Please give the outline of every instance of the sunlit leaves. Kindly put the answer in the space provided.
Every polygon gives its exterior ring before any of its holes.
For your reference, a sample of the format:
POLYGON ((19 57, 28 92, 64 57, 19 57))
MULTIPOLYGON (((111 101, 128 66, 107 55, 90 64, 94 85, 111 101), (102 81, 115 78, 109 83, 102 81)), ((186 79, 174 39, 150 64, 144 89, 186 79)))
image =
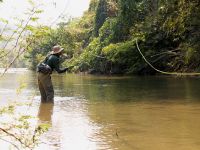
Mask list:
POLYGON ((1 122, 0 130, 1 136, 2 138, 6 137, 7 140, 8 138, 10 142, 14 144, 19 148, 17 149, 32 149, 40 142, 39 140, 39 136, 43 133, 47 131, 50 127, 48 124, 36 125, 37 121, 37 118, 30 115, 29 116, 27 112, 21 113, 23 112, 19 113, 18 110, 22 110, 24 106, 27 106, 27 104, 19 104, 15 103, 17 104, 10 104, 10 105, 6 107, 6 106, 0 109, 0 115, 1 119, 0 124, 1 122))
POLYGON ((36 14, 40 14, 43 13, 43 10, 39 9, 35 11, 36 14))
POLYGON ((23 91, 22 90, 26 87, 26 84, 24 83, 20 83, 20 86, 16 89, 16 93, 19 94, 23 91))
POLYGON ((33 31, 34 31, 35 27, 34 29, 34 26, 30 25, 27 25, 26 28, 26 30, 33 31))
POLYGON ((44 132, 48 131, 51 126, 50 124, 40 124, 36 129, 36 131, 40 134, 44 133, 44 132))
POLYGON ((0 115, 7 113, 12 114, 14 113, 15 106, 13 105, 9 105, 9 106, 1 108, 0 109, 0 115))
POLYGON ((0 18, 0 22, 7 24, 8 24, 8 20, 3 18, 0 18))
POLYGON ((31 21, 37 21, 39 18, 40 17, 31 17, 31 21))
POLYGON ((34 1, 32 0, 28 0, 29 4, 33 6, 35 5, 34 1))

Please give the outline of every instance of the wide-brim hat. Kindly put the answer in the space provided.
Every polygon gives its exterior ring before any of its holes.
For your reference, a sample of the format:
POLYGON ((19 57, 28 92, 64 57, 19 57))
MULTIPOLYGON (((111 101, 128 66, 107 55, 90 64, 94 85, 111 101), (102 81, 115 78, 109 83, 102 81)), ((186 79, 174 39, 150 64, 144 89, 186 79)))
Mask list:
POLYGON ((52 54, 57 54, 63 51, 65 49, 63 48, 59 45, 57 45, 53 47, 51 53, 52 54))

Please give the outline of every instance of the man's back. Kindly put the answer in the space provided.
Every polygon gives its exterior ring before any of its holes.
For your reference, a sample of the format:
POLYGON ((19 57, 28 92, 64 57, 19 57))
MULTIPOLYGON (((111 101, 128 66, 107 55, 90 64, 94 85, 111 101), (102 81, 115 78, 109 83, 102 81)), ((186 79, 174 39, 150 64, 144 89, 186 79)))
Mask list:
POLYGON ((60 66, 60 61, 59 56, 53 54, 51 55, 50 55, 45 63, 46 64, 50 66, 53 72, 53 70, 55 70, 59 73, 67 72, 65 71, 68 69, 64 68, 66 69, 60 69, 59 64, 60 66))

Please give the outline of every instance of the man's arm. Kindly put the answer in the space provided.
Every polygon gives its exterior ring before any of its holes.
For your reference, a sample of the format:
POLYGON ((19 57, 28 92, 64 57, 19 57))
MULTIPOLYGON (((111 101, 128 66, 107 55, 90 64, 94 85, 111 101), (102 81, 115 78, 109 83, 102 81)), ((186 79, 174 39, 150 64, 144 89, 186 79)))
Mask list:
POLYGON ((70 59, 70 57, 68 55, 62 54, 59 59, 59 62, 62 63, 70 59))
POLYGON ((61 69, 59 63, 60 65, 59 59, 56 59, 54 65, 54 69, 59 73, 63 73, 67 71, 68 69, 69 68, 65 68, 61 69))

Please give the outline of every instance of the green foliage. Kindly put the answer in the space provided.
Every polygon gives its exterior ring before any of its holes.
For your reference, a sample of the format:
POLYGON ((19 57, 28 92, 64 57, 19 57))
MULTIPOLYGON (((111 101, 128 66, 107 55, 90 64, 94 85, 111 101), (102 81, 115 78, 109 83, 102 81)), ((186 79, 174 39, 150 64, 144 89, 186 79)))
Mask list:
POLYGON ((41 142, 39 140, 40 135, 47 131, 49 129, 50 125, 46 124, 36 125, 33 124, 34 120, 36 123, 36 118, 32 116, 28 115, 24 113, 24 114, 18 112, 17 109, 19 109, 19 107, 23 107, 24 105, 14 103, 16 104, 11 104, 0 109, 0 116, 1 120, 0 122, 1 126, 0 128, 1 138, 9 139, 9 143, 12 143, 13 146, 14 144, 16 148, 21 149, 32 149, 41 142), (10 119, 5 119, 5 118, 9 118, 10 119))
POLYGON ((115 64, 115 68, 116 67, 120 68, 120 71, 117 73, 132 73, 136 70, 139 71, 141 65, 144 65, 144 63, 141 58, 137 51, 136 47, 135 46, 135 42, 133 41, 128 41, 126 42, 114 44, 111 44, 106 47, 104 47, 102 51, 106 58, 112 62, 112 64, 115 64), (131 69, 129 68, 133 68, 134 66, 135 70, 129 70, 131 69), (137 62, 139 62, 139 66, 138 64, 137 62))
POLYGON ((26 40, 34 40, 29 47, 28 54, 27 52, 26 57, 30 62, 30 68, 34 69, 39 62, 44 59, 47 54, 52 50, 52 47, 58 44, 63 46, 68 55, 73 55, 73 49, 76 48, 77 45, 73 42, 74 40, 73 33, 74 35, 73 31, 67 29, 63 26, 61 26, 56 30, 50 29, 46 27, 41 27, 33 29, 32 30, 33 34, 26 40))
POLYGON ((114 35, 113 28, 116 24, 117 22, 118 21, 114 18, 109 18, 111 19, 107 19, 104 23, 102 27, 101 27, 99 31, 99 35, 101 43, 101 44, 105 46, 109 44, 113 38, 113 33, 114 35))
POLYGON ((91 12, 97 11, 96 10, 96 9, 98 5, 98 0, 91 0, 90 3, 88 11, 91 12))
POLYGON ((119 3, 119 14, 116 19, 117 19, 117 23, 113 27, 113 38, 112 40, 115 44, 115 42, 126 41, 129 37, 130 29, 134 24, 135 23, 143 19, 142 14, 144 13, 144 9, 142 9, 143 3, 142 5, 141 0, 140 1, 124 0, 120 0, 119 3))
MULTIPOLYGON (((45 132, 49 129, 50 125, 46 124, 41 124, 37 125, 37 118, 30 115, 28 111, 29 111, 30 107, 31 104, 15 102, 11 102, 13 103, 10 103, 6 106, 1 106, 0 111, 0 128, 1 140, 2 140, 6 139, 10 144, 16 146, 14 147, 21 150, 26 149, 33 149, 40 143, 39 136, 45 132), (24 108, 28 108, 29 109, 24 109, 24 108)), ((16 95, 19 95, 25 87, 24 80, 24 76, 22 76, 18 79, 19 81, 19 86, 16 91, 17 91, 16 95)))
POLYGON ((101 70, 99 65, 94 65, 96 61, 99 64, 103 63, 105 65, 111 62, 113 66, 120 68, 118 73, 127 73, 152 72, 142 60, 135 47, 135 38, 142 40, 144 44, 140 45, 145 55, 154 65, 164 69, 171 67, 170 70, 179 68, 178 66, 196 66, 199 64, 200 60, 198 56, 199 46, 198 41, 199 43, 199 15, 200 17, 199 8, 199 1, 193 1, 179 0, 174 1, 142 0, 133 1, 131 0, 120 0, 116 3, 114 0, 106 1, 101 0, 98 5, 95 18, 94 31, 99 38, 100 42, 95 44, 95 47, 90 47, 95 43, 91 39, 91 45, 88 46, 81 55, 81 59, 75 59, 80 61, 89 64, 86 68, 90 69, 101 70), (100 60, 89 54, 91 50, 93 54, 105 56, 106 60, 100 60), (170 55, 168 55, 168 51, 172 51, 177 49, 182 51, 177 51, 170 55), (151 55, 156 55, 162 53, 166 54, 157 57, 151 58, 151 55), (109 16, 109 10, 114 10, 115 15, 109 16), (110 9, 110 3, 113 3, 116 9, 110 9), (189 46, 183 46, 188 44, 186 43, 190 43, 189 46), (195 60, 195 64, 191 62, 195 60), (97 49, 98 53, 95 53, 97 49), (185 57, 181 56, 185 55, 185 57))
POLYGON ((15 19, 15 24, 11 25, 9 24, 8 20, 1 18, 0 19, 1 24, 2 28, 0 37, 0 41, 2 42, 0 51, 1 63, 0 62, 1 67, 7 67, 5 68, 14 67, 25 67, 26 63, 24 62, 23 53, 27 49, 27 45, 28 45, 34 40, 32 39, 28 39, 27 36, 30 32, 35 32, 33 31, 34 29, 33 24, 35 24, 38 19, 38 15, 43 11, 37 8, 40 6, 36 6, 34 2, 30 0, 28 1, 31 7, 27 8, 27 9, 23 14, 23 18, 17 17, 11 19, 15 19))
MULTIPOLYGON (((198 54, 200 53, 200 46, 199 42, 200 38, 200 4, 198 0, 186 1, 188 0, 159 0, 92 0, 89 7, 88 11, 84 13, 83 17, 79 19, 73 19, 69 22, 60 25, 60 27, 54 30, 44 36, 40 35, 37 42, 31 46, 31 56, 35 56, 32 62, 37 61, 44 57, 44 54, 48 52, 53 44, 60 44, 64 46, 69 55, 73 56, 72 60, 64 65, 74 66, 71 71, 82 71, 95 70, 95 72, 104 73, 154 73, 144 62, 136 49, 134 41, 137 39, 141 41, 140 46, 144 54, 154 66, 164 70, 176 71, 185 68, 184 70, 195 70, 200 63, 200 58, 198 54), (42 50, 41 53, 38 49, 42 50)), ((30 26, 28 30, 33 30, 30 26)), ((34 66, 35 62, 31 65, 34 66)))
POLYGON ((9 21, 3 18, 0 18, 0 22, 7 24, 8 22, 9 21))
POLYGON ((94 38, 92 42, 90 42, 90 43, 83 53, 77 58, 79 59, 75 59, 73 63, 74 66, 78 66, 75 68, 78 69, 81 71, 86 71, 90 68, 96 68, 95 66, 97 63, 96 56, 98 56, 100 50, 101 50, 100 46, 100 42, 99 38, 94 38))
MULTIPOLYGON (((27 28, 32 32, 31 36, 27 38, 28 41, 33 39, 33 41, 29 47, 29 50, 27 54, 26 52, 26 58, 29 62, 29 66, 31 69, 35 69, 36 65, 42 60, 44 59, 47 54, 51 49, 53 46, 58 44, 62 46, 69 57, 74 57, 78 56, 82 53, 82 49, 86 47, 90 41, 90 36, 92 36, 92 32, 94 21, 95 12, 91 10, 89 11, 91 12, 85 12, 83 17, 80 19, 73 19, 68 22, 67 23, 63 22, 60 23, 58 28, 56 29, 51 29, 47 27, 39 27, 35 28, 31 26, 27 28)), ((66 63, 65 61, 64 65, 68 65, 67 61, 66 63)), ((92 6, 90 7, 94 7, 96 6, 92 6)))
POLYGON ((7 113, 12 114, 13 114, 14 110, 14 106, 13 105, 9 105, 9 106, 1 108, 0 111, 0 115, 7 113))
POLYGON ((41 124, 36 128, 35 132, 40 135, 41 134, 42 134, 47 131, 48 131, 51 126, 50 124, 41 124))
POLYGON ((107 0, 99 0, 98 6, 96 10, 95 22, 94 31, 95 36, 99 36, 98 35, 99 30, 108 16, 107 13, 107 0))

